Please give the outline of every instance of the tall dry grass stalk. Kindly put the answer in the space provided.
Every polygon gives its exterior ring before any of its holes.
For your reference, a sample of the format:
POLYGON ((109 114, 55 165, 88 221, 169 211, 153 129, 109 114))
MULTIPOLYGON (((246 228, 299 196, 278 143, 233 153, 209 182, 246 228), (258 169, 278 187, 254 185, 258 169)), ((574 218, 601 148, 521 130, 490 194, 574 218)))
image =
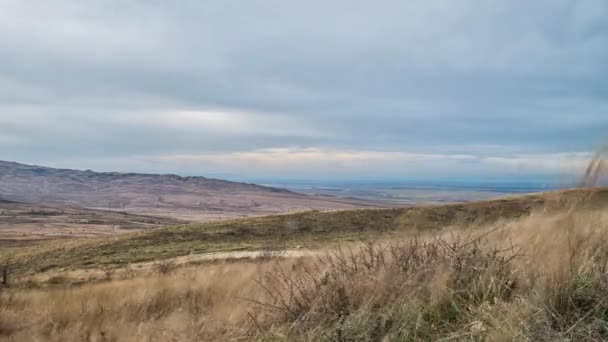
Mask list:
POLYGON ((580 183, 580 187, 590 187, 597 186, 601 177, 608 173, 608 163, 605 158, 608 158, 608 146, 604 146, 597 151, 596 154, 589 163, 586 169, 583 177, 580 183))

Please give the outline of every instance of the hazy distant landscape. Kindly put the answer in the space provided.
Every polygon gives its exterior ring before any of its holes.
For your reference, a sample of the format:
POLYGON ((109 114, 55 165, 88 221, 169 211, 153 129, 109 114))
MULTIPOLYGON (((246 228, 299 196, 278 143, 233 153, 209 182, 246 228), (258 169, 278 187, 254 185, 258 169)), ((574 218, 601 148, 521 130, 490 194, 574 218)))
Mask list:
POLYGON ((470 181, 438 181, 434 180, 420 181, 325 181, 301 181, 293 180, 278 182, 261 182, 265 185, 284 188, 292 191, 311 195, 344 198, 355 198, 375 201, 414 205, 416 204, 465 202, 495 198, 506 195, 532 193, 572 187, 572 183, 560 183, 553 181, 494 181, 490 182, 470 181))
POLYGON ((166 216, 185 220, 204 221, 308 210, 350 209, 364 207, 382 206, 384 204, 364 200, 310 196, 279 188, 266 187, 254 184, 199 177, 184 177, 168 174, 163 175, 153 174, 82 171, 69 169, 60 169, 0 161, 0 198, 7 200, 32 203, 62 204, 93 209, 122 211, 144 215, 166 216))

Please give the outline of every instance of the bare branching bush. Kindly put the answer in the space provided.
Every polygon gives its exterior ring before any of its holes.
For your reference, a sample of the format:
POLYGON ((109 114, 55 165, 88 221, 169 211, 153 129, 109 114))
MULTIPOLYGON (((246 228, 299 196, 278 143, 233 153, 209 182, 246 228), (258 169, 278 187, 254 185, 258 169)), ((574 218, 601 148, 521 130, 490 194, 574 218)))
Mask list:
POLYGON ((440 239, 425 241, 415 239, 404 243, 385 245, 369 243, 358 251, 349 250, 331 253, 310 264, 301 265, 290 271, 282 269, 278 263, 273 271, 264 275, 259 284, 270 300, 258 305, 275 314, 277 318, 304 335, 320 333, 316 328, 323 327, 322 334, 331 340, 373 340, 394 330, 403 338, 416 340, 430 337, 468 323, 474 316, 471 309, 488 303, 510 300, 518 282, 512 275, 510 262, 516 255, 511 251, 485 250, 480 247, 480 241, 456 241, 450 242, 440 239), (408 313, 402 312, 405 307, 412 311, 408 313))
POLYGON ((272 271, 264 275, 257 281, 267 300, 255 304, 273 317, 262 335, 288 340, 377 341, 460 340, 537 340, 543 341, 568 340, 594 341, 608 340, 608 216, 601 210, 584 210, 579 205, 570 210, 556 214, 526 217, 506 224, 498 224, 473 232, 457 231, 429 238, 415 238, 408 241, 386 244, 368 244, 359 249, 341 250, 329 253, 313 262, 287 268, 278 262, 272 271))
POLYGON ((11 271, 9 265, 4 265, 0 266, 0 287, 6 287, 10 285, 10 275, 11 271))
POLYGON ((111 267, 106 267, 102 269, 104 270, 103 271, 105 276, 105 280, 111 280, 113 277, 115 273, 116 269, 111 267))
POLYGON ((136 275, 136 273, 131 264, 128 264, 124 269, 124 270, 120 276, 120 278, 124 280, 134 278, 136 275))
POLYGON ((155 269, 157 273, 167 275, 165 274, 170 274, 174 272, 177 266, 173 260, 161 260, 163 261, 159 261, 154 264, 154 269, 155 269))

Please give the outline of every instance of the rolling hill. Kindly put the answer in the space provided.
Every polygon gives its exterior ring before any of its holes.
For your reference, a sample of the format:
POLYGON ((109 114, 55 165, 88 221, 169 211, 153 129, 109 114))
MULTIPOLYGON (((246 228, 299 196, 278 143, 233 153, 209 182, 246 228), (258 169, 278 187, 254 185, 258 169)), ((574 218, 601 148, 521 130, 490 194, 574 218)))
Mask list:
POLYGON ((575 205, 577 209, 595 209, 608 207, 608 189, 598 189, 570 190, 504 198, 496 200, 457 204, 385 209, 366 209, 323 212, 314 211, 272 216, 193 224, 188 224, 124 235, 112 238, 87 240, 73 239, 38 245, 30 248, 0 252, 0 262, 11 262, 20 272, 33 273, 49 270, 111 267, 146 261, 161 260, 185 255, 215 252, 258 250, 270 248, 321 248, 347 241, 368 241, 394 237, 400 234, 442 229, 451 226, 473 227, 503 220, 517 219, 537 211, 547 212, 567 210, 575 205))
POLYGON ((35 166, 11 162, 0 161, 0 198, 7 200, 34 203, 51 203, 99 209, 121 211, 144 215, 165 216, 192 221, 208 221, 220 219, 255 216, 306 210, 349 209, 382 205, 373 202, 304 195, 282 189, 267 187, 251 184, 199 177, 182 177, 175 175, 83 171, 35 166))
POLYGON ((0 200, 0 247, 15 246, 25 246, 46 239, 96 237, 105 237, 135 231, 182 224, 186 222, 171 218, 131 214, 119 211, 89 209, 62 204, 42 204, 28 203, 0 200))

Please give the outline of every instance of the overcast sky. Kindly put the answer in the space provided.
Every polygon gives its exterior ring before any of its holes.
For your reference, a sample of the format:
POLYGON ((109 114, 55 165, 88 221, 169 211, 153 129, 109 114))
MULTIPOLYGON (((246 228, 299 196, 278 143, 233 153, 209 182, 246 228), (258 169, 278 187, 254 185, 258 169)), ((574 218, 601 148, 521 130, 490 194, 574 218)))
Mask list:
POLYGON ((168 1, 60 1, 0 0, 0 159, 53 166, 113 171, 166 172, 234 178, 299 178, 356 179, 486 177, 556 175, 578 170, 592 151, 606 141, 608 129, 608 0, 558 0, 284 1, 227 0, 168 1))

